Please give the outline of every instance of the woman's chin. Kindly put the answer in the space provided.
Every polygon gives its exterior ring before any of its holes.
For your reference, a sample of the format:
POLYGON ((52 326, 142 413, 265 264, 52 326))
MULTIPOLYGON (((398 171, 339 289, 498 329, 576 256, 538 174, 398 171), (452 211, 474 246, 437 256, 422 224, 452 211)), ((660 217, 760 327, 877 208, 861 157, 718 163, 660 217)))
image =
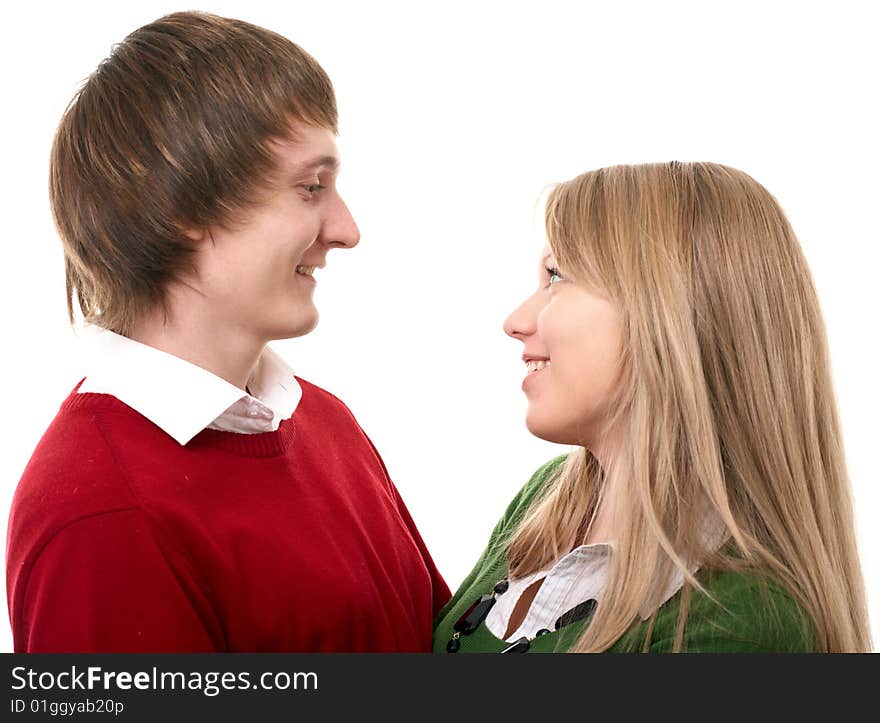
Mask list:
POLYGON ((552 424, 552 420, 545 419, 534 413, 530 409, 526 416, 526 429, 534 436, 552 443, 567 444, 563 439, 566 435, 556 425, 552 424))

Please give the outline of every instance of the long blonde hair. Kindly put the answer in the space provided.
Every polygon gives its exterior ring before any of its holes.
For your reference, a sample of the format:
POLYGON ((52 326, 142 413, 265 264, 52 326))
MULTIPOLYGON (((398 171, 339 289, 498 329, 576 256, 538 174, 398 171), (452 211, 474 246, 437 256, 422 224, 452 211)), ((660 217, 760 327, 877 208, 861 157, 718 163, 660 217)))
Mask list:
MULTIPOLYGON (((541 569, 584 541, 605 485, 613 478, 625 503, 614 508, 615 546, 604 595, 588 628, 573 649, 579 651, 605 651, 636 622, 644 606, 656 611, 659 591, 678 568, 685 577, 685 589, 703 589, 690 570, 697 568, 754 571, 784 587, 810 616, 820 651, 866 651, 871 646, 848 479, 831 377, 825 329, 809 269, 785 215, 769 192, 745 173, 719 164, 673 162, 604 168, 586 173, 552 189, 544 216, 549 243, 564 275, 600 290, 621 307, 625 326, 619 383, 606 428, 621 429, 621 443, 613 465, 604 471, 588 450, 576 447, 512 536, 508 554, 513 576, 541 569), (705 533, 707 519, 715 521, 730 545, 711 545, 705 533)), ((675 645, 680 650, 688 605, 683 594, 675 645)))

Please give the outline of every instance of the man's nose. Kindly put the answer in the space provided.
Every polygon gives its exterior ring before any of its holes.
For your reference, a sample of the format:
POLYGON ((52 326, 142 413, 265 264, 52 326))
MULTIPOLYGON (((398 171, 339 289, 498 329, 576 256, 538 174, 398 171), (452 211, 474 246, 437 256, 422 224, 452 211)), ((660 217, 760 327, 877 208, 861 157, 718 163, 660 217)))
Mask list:
POLYGON ((360 242, 360 233, 357 225, 351 213, 342 198, 337 194, 333 208, 325 220, 323 235, 327 243, 333 246, 345 248, 352 248, 360 242))

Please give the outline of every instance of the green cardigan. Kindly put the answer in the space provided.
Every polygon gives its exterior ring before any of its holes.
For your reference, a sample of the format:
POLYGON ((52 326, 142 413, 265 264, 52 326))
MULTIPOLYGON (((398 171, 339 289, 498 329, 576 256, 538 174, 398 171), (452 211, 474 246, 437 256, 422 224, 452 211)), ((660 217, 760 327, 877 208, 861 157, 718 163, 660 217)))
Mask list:
MULTIPOLYGON (((813 626, 794 599, 783 589, 754 574, 699 571, 696 578, 721 602, 723 608, 695 589, 692 592, 681 652, 813 652, 815 648, 813 626)), ((434 624, 434 652, 446 654, 446 646, 453 634, 453 625, 480 595, 491 592, 494 584, 508 574, 507 558, 503 540, 520 520, 536 494, 557 466, 566 458, 564 454, 543 465, 519 492, 492 533, 487 548, 455 594, 439 613, 434 624)), ((672 652, 681 595, 681 590, 661 606, 657 614, 649 648, 649 652, 672 652)), ((576 642, 589 622, 588 618, 532 640, 529 652, 566 652, 576 642)), ((472 634, 460 636, 460 652, 499 652, 510 644, 494 636, 483 622, 472 634)), ((642 648, 650 621, 640 621, 618 640, 607 652, 640 652, 642 648)))

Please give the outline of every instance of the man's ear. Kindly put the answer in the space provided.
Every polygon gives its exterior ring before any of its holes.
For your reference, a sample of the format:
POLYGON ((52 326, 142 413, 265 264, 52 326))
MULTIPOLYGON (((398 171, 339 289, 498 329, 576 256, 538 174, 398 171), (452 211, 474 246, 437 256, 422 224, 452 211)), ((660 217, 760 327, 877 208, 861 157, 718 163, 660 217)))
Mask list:
POLYGON ((187 238, 195 243, 199 243, 208 238, 208 231, 205 229, 190 227, 182 227, 180 229, 187 238))

